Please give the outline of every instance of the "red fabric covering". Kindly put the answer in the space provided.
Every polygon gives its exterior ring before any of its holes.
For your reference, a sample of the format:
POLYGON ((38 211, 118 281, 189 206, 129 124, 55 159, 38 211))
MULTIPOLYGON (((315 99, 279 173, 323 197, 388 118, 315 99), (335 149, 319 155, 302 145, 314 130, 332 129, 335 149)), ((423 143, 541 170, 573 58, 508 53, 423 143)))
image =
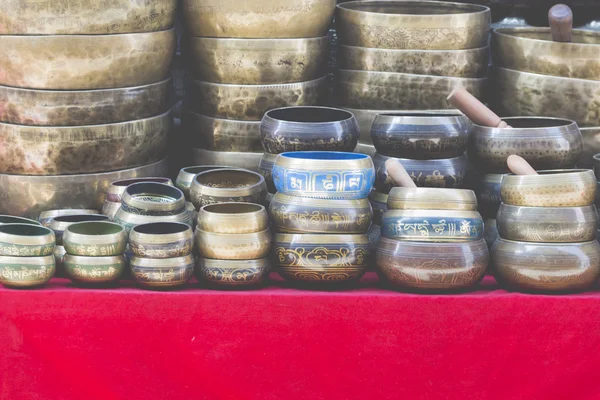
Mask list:
POLYGON ((0 289, 0 400, 179 399, 471 399, 600 399, 600 338, 600 293, 558 296, 523 295, 499 290, 489 277, 478 292, 456 295, 423 295, 398 293, 377 288, 374 276, 368 276, 360 288, 339 292, 305 291, 275 286, 255 291, 220 291, 195 288, 166 293, 140 290, 131 286, 105 290, 75 288, 66 280, 54 279, 47 288, 33 291, 0 289))

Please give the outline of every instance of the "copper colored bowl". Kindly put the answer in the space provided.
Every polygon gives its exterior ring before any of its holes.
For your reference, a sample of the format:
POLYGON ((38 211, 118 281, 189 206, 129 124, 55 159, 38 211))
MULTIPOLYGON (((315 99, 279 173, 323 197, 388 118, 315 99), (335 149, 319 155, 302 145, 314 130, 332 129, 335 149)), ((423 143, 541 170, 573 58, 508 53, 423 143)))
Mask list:
POLYGON ((54 276, 55 270, 55 259, 53 255, 41 257, 24 257, 0 256, 0 283, 6 287, 15 288, 33 288, 41 286, 45 284, 54 276))
POLYGON ((271 266, 268 256, 267 258, 252 260, 217 260, 202 258, 198 258, 196 262, 196 276, 199 282, 205 283, 212 286, 233 287, 241 287, 256 286, 265 283, 271 270, 271 266))

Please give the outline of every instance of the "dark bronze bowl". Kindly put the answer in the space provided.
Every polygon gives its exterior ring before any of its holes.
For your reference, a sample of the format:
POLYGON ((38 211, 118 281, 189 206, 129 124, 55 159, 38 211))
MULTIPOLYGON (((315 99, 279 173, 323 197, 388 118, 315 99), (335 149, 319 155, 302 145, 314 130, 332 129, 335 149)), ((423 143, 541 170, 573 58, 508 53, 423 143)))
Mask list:
POLYGON ((501 202, 501 183, 503 174, 486 174, 479 183, 475 191, 477 194, 480 212, 484 218, 490 218, 495 219, 501 202))

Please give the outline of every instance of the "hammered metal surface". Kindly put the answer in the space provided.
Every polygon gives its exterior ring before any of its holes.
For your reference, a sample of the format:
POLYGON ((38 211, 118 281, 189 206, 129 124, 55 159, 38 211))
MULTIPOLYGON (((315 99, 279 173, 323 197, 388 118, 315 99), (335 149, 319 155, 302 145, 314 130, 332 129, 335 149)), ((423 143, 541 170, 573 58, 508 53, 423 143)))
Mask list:
POLYGON ((260 121, 241 121, 213 118, 190 112, 184 112, 182 122, 186 142, 193 147, 202 148, 213 151, 236 152, 259 152, 263 151, 260 136, 260 121))

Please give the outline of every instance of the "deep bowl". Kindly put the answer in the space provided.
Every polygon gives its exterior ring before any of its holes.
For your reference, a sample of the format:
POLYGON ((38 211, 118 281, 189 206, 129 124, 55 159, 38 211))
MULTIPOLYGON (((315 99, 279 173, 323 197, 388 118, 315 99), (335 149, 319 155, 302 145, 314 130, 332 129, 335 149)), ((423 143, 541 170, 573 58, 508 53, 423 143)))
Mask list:
POLYGON ((69 226, 76 223, 85 222, 105 222, 109 221, 108 216, 99 214, 91 214, 79 212, 82 210, 70 210, 70 212, 64 215, 57 215, 50 220, 47 226, 49 228, 54 232, 56 239, 56 245, 63 245, 63 238, 64 232, 67 228, 69 226))
POLYGON ((233 202, 244 202, 262 204, 264 203, 267 191, 267 187, 264 177, 256 172, 240 169, 217 169, 203 172, 195 176, 190 191, 190 196, 194 206, 198 209, 205 205, 216 203, 233 202))
POLYGON ((207 232, 229 234, 240 234, 261 232, 269 227, 269 216, 266 209, 263 205, 245 202, 223 203, 204 205, 198 212, 197 228, 200 230, 207 232))
POLYGON ((0 215, 0 225, 7 224, 23 224, 38 225, 42 225, 40 222, 30 219, 18 217, 7 215, 0 215))
POLYGON ((210 170, 214 169, 231 168, 227 166, 213 165, 201 165, 197 166, 184 167, 180 170, 177 176, 175 185, 183 192, 185 196, 188 201, 190 200, 190 191, 191 185, 195 176, 199 173, 210 170))
POLYGON ((85 284, 105 284, 114 282, 118 280, 126 269, 127 263, 126 257, 122 255, 106 256, 82 256, 66 254, 63 259, 63 266, 67 276, 74 282, 85 284))
POLYGON ((0 256, 0 283, 6 287, 15 288, 32 288, 41 286, 45 284, 54 276, 55 270, 55 260, 54 255, 39 257, 24 257, 0 256))
POLYGON ((229 168, 240 168, 254 171, 258 171, 258 165, 262 156, 262 152, 227 152, 213 151, 195 148, 196 149, 192 149, 192 163, 197 164, 218 165, 229 168))
POLYGON ((127 233, 121 225, 115 223, 103 221, 95 221, 93 222, 81 222, 72 224, 67 227, 64 232, 62 241, 67 253, 71 255, 91 257, 105 257, 122 255, 125 251, 127 244, 127 233))
POLYGON ((206 258, 222 260, 251 260, 263 258, 267 256, 271 247, 272 240, 272 236, 269 228, 259 232, 230 234, 207 232, 197 229, 195 233, 195 246, 198 253, 201 257, 206 258))
POLYGON ((53 254, 56 242, 54 233, 51 229, 38 225, 15 223, 17 224, 6 224, 0 225, 0 256, 31 257, 41 257, 53 254))
POLYGON ((273 168, 277 154, 264 153, 262 157, 259 162, 258 171, 265 179, 269 193, 275 193, 276 189, 274 185, 272 173, 273 168))
POLYGON ((262 152, 263 149, 260 137, 260 121, 240 121, 208 117, 198 114, 186 111, 183 115, 182 122, 186 144, 196 147, 212 151, 233 152, 262 152))
POLYGON ((170 222, 164 223, 151 223, 139 225, 132 228, 129 235, 129 247, 132 253, 137 257, 161 259, 186 256, 192 254, 193 246, 193 234, 192 229, 188 224, 170 222))
POLYGON ((196 262, 196 276, 198 281, 212 286, 235 287, 257 286, 266 282, 271 268, 270 260, 267 256, 266 258, 254 260, 217 260, 202 258, 198 258, 196 262))
POLYGON ((141 287, 152 289, 168 289, 180 287, 186 284, 193 275, 195 263, 195 259, 193 255, 163 259, 158 259, 135 257, 130 258, 129 265, 134 279, 141 287))
POLYGON ((477 199, 475 194, 472 190, 462 189, 428 188, 417 188, 393 187, 387 197, 387 207, 391 210, 441 210, 464 211, 477 211, 477 199))
POLYGON ((161 183, 148 182, 130 184, 124 191, 122 196, 121 209, 129 213, 134 214, 152 216, 163 216, 180 214, 185 208, 185 197, 182 191, 173 186, 161 183))
POLYGON ((479 210, 484 218, 491 218, 495 219, 499 208, 502 201, 501 196, 501 184, 504 174, 486 174, 479 183, 476 191, 479 204, 479 210))
POLYGON ((373 218, 372 222, 376 225, 381 225, 381 221, 386 211, 388 211, 387 200, 388 202, 388 195, 376 191, 372 191, 369 196, 369 200, 372 207, 373 213, 373 218))

